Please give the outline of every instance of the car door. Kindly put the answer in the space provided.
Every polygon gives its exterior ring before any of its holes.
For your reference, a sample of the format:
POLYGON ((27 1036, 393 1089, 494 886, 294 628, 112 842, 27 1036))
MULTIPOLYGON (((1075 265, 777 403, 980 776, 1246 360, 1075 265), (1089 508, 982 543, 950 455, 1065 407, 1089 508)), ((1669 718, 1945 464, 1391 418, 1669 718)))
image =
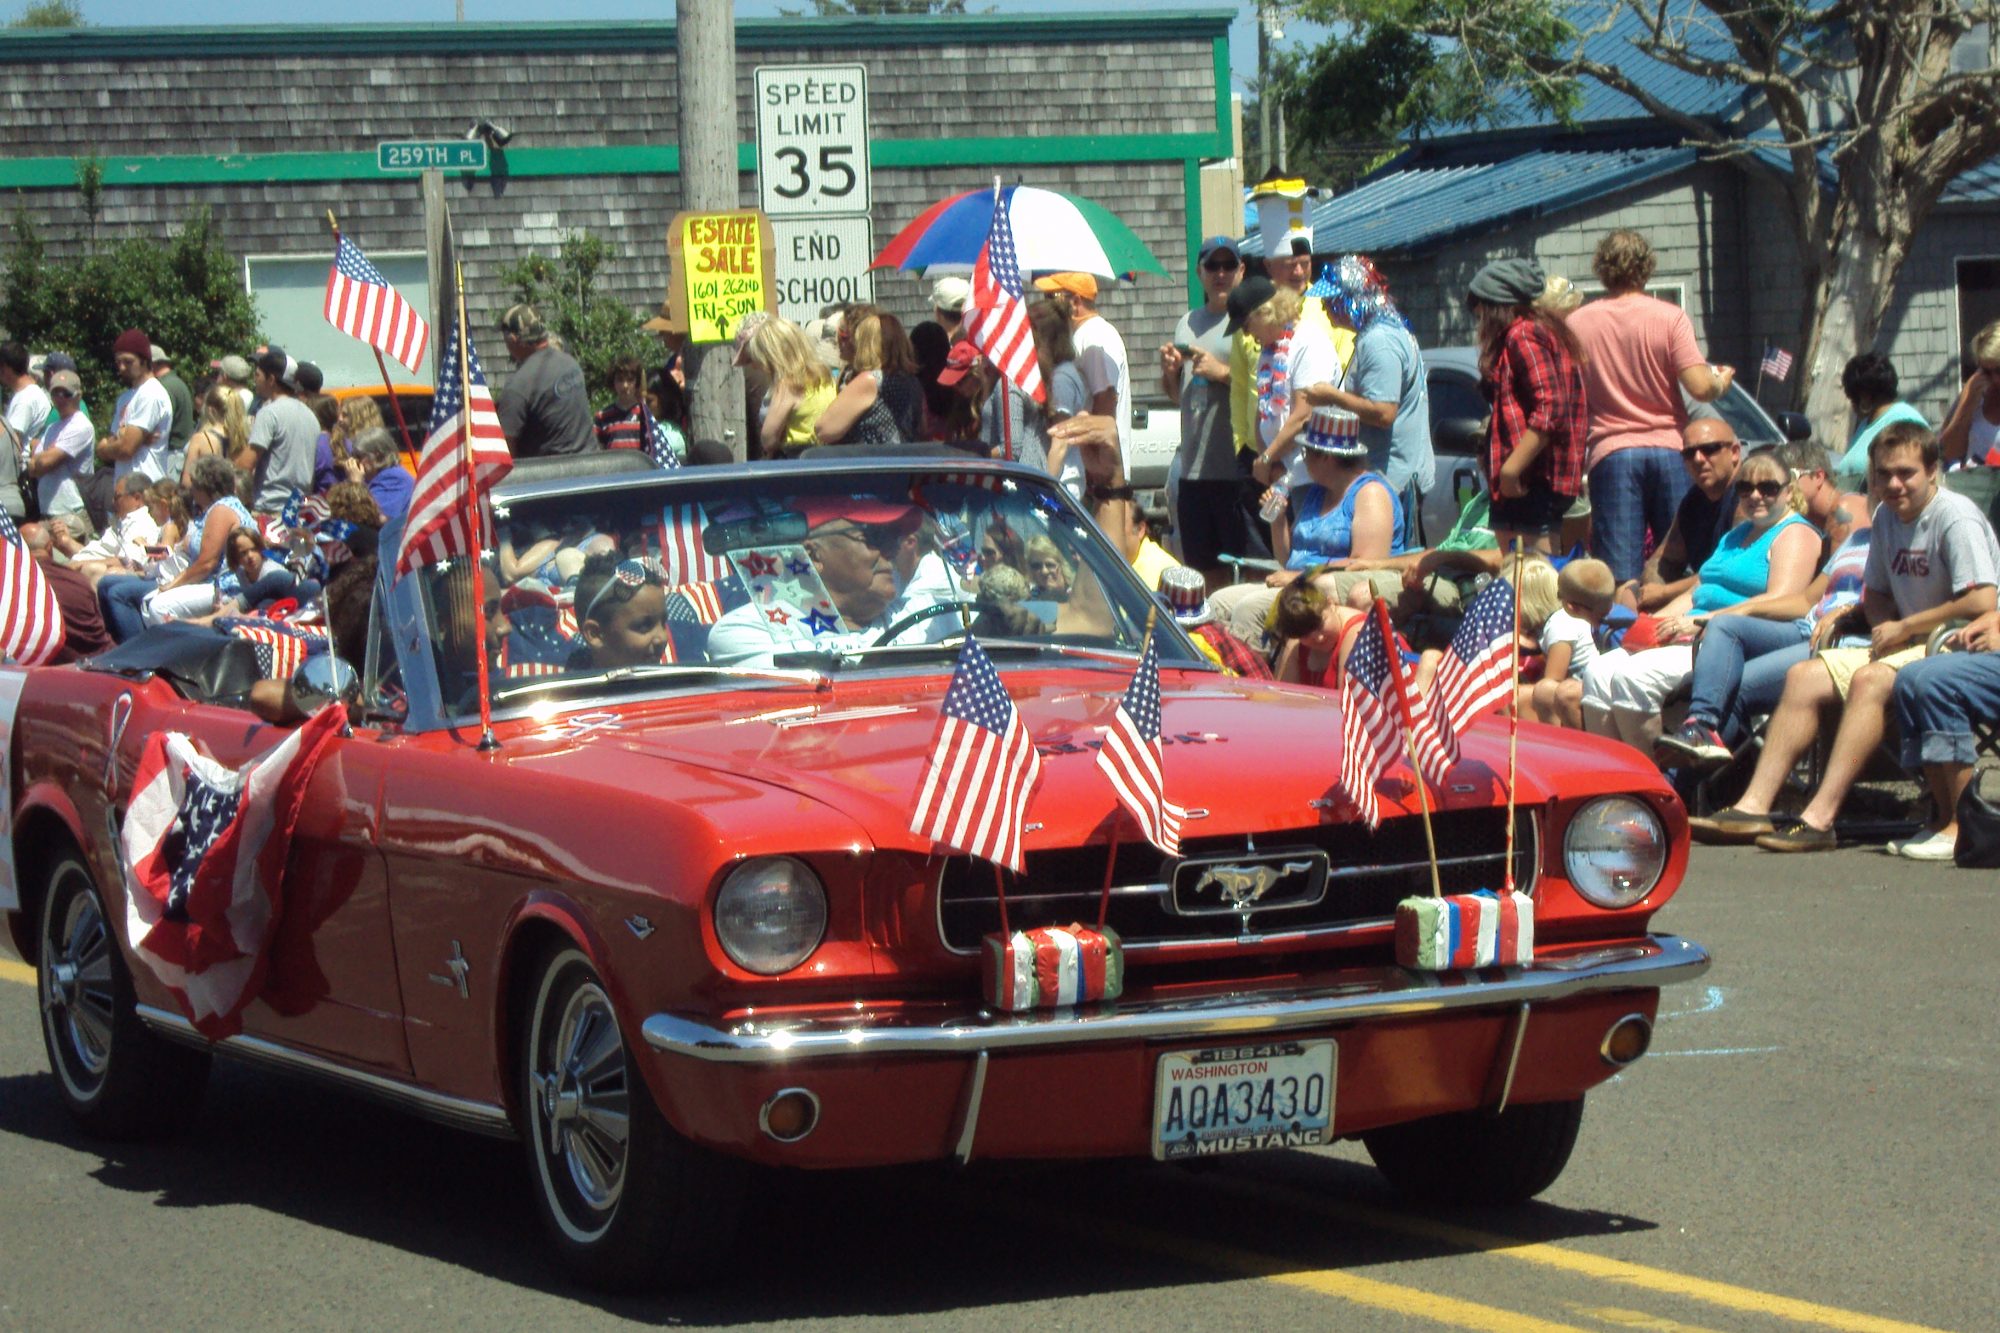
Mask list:
POLYGON ((1485 465, 1486 420, 1489 408, 1475 378, 1453 367, 1432 365, 1427 372, 1432 441, 1437 481, 1423 498, 1423 521, 1426 540, 1433 543, 1449 532, 1464 504, 1486 488, 1485 465))
MULTIPOLYGON (((330 741, 311 775, 293 838, 262 996, 243 1013, 244 1033, 394 1073, 408 1071, 382 857, 374 848, 382 788, 393 748, 377 733, 359 731, 330 741)), ((182 731, 218 762, 239 770, 280 743, 286 729, 264 723, 242 707, 181 700, 163 701, 149 691, 134 691, 130 719, 120 730, 121 786, 125 799, 145 741, 155 731, 182 731)))

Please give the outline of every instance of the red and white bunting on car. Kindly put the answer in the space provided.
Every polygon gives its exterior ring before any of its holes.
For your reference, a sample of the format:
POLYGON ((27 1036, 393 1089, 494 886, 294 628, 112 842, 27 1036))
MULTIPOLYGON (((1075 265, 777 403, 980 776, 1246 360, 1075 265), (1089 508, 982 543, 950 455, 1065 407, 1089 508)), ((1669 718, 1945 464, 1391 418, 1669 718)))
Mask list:
POLYGON ((345 722, 345 708, 334 702, 321 710, 267 754, 237 771, 201 753, 189 737, 178 732, 155 732, 143 748, 120 838, 127 897, 126 929, 134 953, 172 993, 183 1014, 211 1041, 239 1032, 242 1012, 263 988, 269 945, 284 907, 283 886, 290 844, 314 765, 345 722))

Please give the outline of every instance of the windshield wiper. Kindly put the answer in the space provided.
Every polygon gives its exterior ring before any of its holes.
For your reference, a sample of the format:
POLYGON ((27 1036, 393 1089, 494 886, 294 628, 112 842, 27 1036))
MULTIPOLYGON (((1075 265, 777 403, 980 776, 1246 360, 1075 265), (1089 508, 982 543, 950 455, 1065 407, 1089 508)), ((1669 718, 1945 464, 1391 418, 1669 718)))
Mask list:
POLYGON ((707 679, 749 679, 823 687, 828 683, 825 674, 819 670, 767 668, 713 664, 678 663, 612 668, 580 675, 540 679, 502 686, 500 693, 504 698, 515 699, 591 686, 620 687, 635 683, 649 684, 661 681, 689 682, 707 679))

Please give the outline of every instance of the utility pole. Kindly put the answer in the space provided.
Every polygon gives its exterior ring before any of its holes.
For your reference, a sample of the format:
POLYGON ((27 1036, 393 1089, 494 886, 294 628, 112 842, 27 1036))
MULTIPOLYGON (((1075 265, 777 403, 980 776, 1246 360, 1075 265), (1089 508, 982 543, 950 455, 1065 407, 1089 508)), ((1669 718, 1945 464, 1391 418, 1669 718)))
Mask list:
POLYGON ((1268 0, 1259 0, 1256 15, 1258 47, 1258 84, 1260 119, 1260 132, 1259 143, 1261 162, 1258 169, 1260 180, 1269 177, 1275 160, 1272 154, 1272 116, 1270 95, 1270 24, 1268 16, 1268 0))
MULTIPOLYGON (((727 211, 739 207, 735 33, 732 0, 678 0, 676 17, 681 209, 689 211, 727 211)), ((745 455, 742 379, 725 345, 699 346, 688 344, 685 354, 693 439, 725 440, 734 432, 733 452, 740 461, 745 455)))

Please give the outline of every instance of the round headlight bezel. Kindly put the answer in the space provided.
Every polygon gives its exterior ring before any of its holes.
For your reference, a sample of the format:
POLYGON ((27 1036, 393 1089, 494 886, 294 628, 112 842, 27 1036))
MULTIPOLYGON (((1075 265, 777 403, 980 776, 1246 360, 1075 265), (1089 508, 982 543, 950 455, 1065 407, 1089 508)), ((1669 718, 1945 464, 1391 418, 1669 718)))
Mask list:
POLYGON ((1564 832, 1563 861, 1566 878, 1584 900, 1597 908, 1612 911, 1628 910, 1645 900, 1661 882, 1671 858, 1672 848, 1664 820, 1650 804, 1630 794, 1596 797, 1575 810, 1564 832), (1634 860, 1637 873, 1625 887, 1615 887, 1611 881, 1617 870, 1592 861, 1588 857, 1622 857, 1634 860), (1648 830, 1647 838, 1617 842, 1618 830, 1639 826, 1648 830))
POLYGON ((824 885, 812 868, 794 856, 752 857, 733 867, 716 891, 710 915, 718 944, 730 961, 752 973, 771 977, 792 971, 807 961, 825 939, 829 913, 824 885), (788 920, 770 920, 771 913, 782 913, 788 920))

